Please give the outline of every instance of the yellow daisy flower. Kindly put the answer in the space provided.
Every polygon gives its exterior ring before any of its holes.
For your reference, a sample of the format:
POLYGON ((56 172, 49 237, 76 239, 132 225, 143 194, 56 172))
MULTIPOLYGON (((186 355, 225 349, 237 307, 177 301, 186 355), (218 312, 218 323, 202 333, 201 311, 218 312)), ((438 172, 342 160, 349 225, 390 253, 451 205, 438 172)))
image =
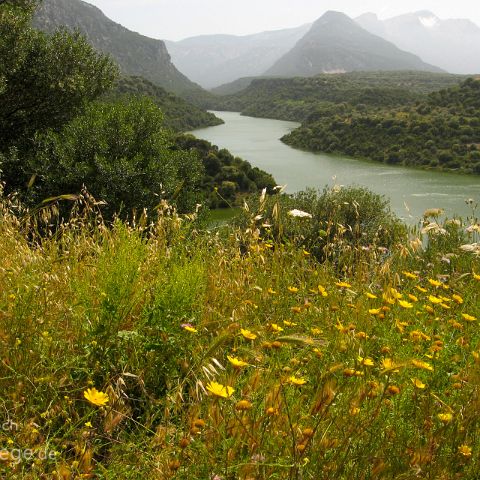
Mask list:
POLYGON ((472 448, 469 446, 464 444, 458 447, 458 452, 462 455, 466 457, 470 457, 472 454, 472 448))
POLYGON ((308 381, 301 377, 296 377, 292 375, 286 381, 292 385, 299 386, 306 384, 307 382, 308 381))
POLYGON ((251 340, 255 340, 257 337, 257 335, 246 329, 241 329, 240 331, 242 336, 246 339, 251 340))
POLYGON ((235 390, 231 387, 229 386, 225 386, 217 382, 211 381, 206 387, 207 391, 208 391, 214 396, 220 398, 228 398, 233 394, 235 390))
POLYGON ((233 365, 233 367, 238 369, 249 365, 248 363, 235 357, 229 356, 227 354, 227 358, 229 362, 233 365))
POLYGON ((399 300, 398 303, 402 308, 409 309, 413 308, 413 304, 404 300, 399 300))
POLYGON ((426 386, 420 379, 416 378, 411 378, 411 380, 415 388, 420 389, 425 389, 426 386))
POLYGON ((84 398, 90 402, 91 403, 97 406, 104 406, 108 403, 109 399, 108 395, 106 393, 98 391, 96 388, 91 388, 84 391, 84 398))
POLYGON ((426 370, 430 371, 434 371, 433 366, 426 362, 419 360, 414 359, 412 360, 411 361, 412 365, 416 367, 417 368, 426 370))

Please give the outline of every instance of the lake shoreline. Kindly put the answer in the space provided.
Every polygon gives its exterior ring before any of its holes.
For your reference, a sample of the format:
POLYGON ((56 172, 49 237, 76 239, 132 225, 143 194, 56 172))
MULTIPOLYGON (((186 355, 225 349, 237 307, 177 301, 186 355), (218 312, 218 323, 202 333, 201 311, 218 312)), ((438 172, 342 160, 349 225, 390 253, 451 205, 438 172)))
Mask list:
POLYGON ((426 208, 443 208, 448 216, 472 216, 472 209, 464 202, 472 197, 477 203, 480 199, 480 180, 478 176, 462 174, 458 172, 446 172, 383 164, 372 160, 303 151, 285 144, 279 138, 297 127, 300 123, 246 116, 236 112, 214 111, 213 113, 224 120, 225 124, 192 131, 194 135, 226 149, 250 162, 254 166, 258 167, 272 174, 279 184, 287 184, 287 194, 308 188, 320 189, 328 185, 352 185, 363 186, 390 199, 393 211, 408 224, 419 223, 426 208))

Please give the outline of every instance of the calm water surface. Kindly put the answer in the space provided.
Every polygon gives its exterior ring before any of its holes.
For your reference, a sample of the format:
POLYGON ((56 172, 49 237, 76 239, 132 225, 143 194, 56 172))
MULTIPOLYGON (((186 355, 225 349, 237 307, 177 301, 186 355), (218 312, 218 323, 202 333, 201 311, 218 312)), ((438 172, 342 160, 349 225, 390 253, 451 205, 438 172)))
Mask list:
POLYGON ((292 193, 307 187, 322 188, 326 185, 361 185, 390 198, 393 210, 408 223, 415 223, 427 208, 443 208, 448 216, 456 214, 463 216, 471 214, 471 208, 466 205, 465 200, 470 199, 480 202, 480 176, 472 176, 419 170, 382 164, 340 156, 336 156, 306 152, 289 147, 279 140, 282 136, 298 126, 299 123, 249 117, 233 112, 212 112, 225 121, 224 125, 195 130, 195 135, 228 150, 233 154, 247 160, 252 164, 272 174, 278 183, 287 186, 286 191, 292 193))

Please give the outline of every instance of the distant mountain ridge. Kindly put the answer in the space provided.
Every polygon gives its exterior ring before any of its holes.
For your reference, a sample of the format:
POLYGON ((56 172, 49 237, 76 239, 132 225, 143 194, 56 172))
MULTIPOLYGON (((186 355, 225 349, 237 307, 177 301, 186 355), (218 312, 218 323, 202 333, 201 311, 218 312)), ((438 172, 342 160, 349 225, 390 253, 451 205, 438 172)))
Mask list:
POLYGON ((180 93, 187 91, 201 90, 199 86, 191 81, 184 75, 178 71, 171 61, 170 56, 163 41, 150 38, 131 31, 109 19, 98 8, 80 0, 43 0, 35 15, 33 23, 35 27, 47 32, 52 32, 62 26, 71 30, 78 29, 98 51, 110 54, 119 65, 124 74, 141 76, 162 87, 169 91, 180 93))
POLYGON ((419 11, 398 16, 385 20, 380 20, 376 14, 370 13, 365 14, 355 19, 358 24, 370 32, 379 36, 395 44, 400 48, 413 52, 427 62, 432 63, 451 73, 468 74, 480 73, 480 27, 468 19, 452 19, 442 20, 430 11, 419 11))
POLYGON ((415 70, 435 72, 441 72, 440 68, 427 64, 415 55, 401 50, 391 43, 359 26, 356 22, 343 13, 332 11, 328 11, 313 24, 311 28, 295 46, 266 71, 264 75, 287 76, 311 76, 323 73, 341 73, 354 71, 415 70))
POLYGON ((299 27, 242 36, 228 35, 205 35, 188 38, 177 42, 165 41, 173 62, 181 72, 205 88, 213 88, 223 84, 231 82, 241 77, 262 75, 277 60, 294 46, 312 26, 308 24, 299 27))

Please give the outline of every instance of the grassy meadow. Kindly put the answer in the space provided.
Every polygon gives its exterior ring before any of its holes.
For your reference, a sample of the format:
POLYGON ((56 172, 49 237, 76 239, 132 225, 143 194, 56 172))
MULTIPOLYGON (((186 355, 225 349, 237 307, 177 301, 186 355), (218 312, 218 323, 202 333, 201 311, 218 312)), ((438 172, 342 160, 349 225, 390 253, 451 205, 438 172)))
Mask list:
MULTIPOLYGON (((300 225, 294 239, 269 234, 282 228, 281 202, 277 202, 272 215, 266 213, 263 198, 241 226, 224 226, 209 230, 193 215, 179 215, 164 202, 153 216, 105 225, 94 201, 86 195, 77 200, 70 221, 59 223, 55 204, 32 212, 24 211, 15 199, 1 198, 0 209, 0 478, 17 479, 271 480, 276 479, 476 479, 480 470, 480 301, 480 228, 473 209, 471 218, 438 221, 436 212, 388 248, 379 244, 360 245, 347 240, 349 231, 362 225, 336 225, 335 235, 324 245, 322 259, 302 243, 301 227, 312 220, 293 211, 289 221, 300 225)), ((333 226, 327 218, 325 232, 333 226)))

